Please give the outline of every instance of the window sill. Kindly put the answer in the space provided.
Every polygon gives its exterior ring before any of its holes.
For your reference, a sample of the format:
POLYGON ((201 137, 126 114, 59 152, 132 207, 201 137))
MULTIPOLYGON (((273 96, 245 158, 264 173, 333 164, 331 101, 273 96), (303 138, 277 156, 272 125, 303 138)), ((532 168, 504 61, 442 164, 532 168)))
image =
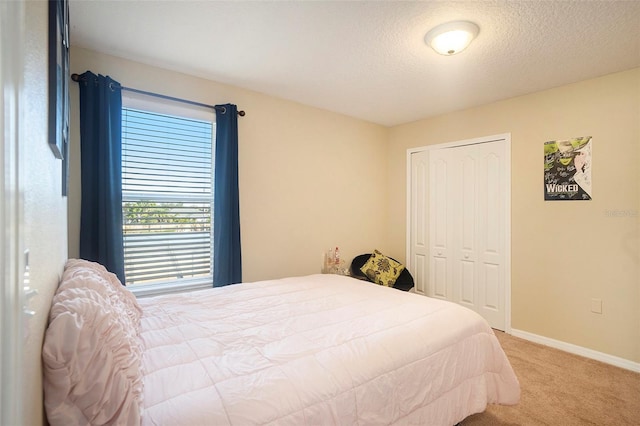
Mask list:
POLYGON ((212 288, 213 286, 210 279, 196 279, 196 280, 168 282, 153 284, 128 286, 127 289, 131 291, 137 298, 149 297, 167 294, 187 292, 192 291, 212 288))

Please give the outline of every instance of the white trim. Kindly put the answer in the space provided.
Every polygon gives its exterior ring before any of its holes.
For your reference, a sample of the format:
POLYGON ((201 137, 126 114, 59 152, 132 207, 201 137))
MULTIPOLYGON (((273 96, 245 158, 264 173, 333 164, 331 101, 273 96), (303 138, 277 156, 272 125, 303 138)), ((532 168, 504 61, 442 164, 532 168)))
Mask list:
POLYGON ((22 424, 24 416, 23 389, 23 368, 26 316, 28 309, 23 309, 24 301, 23 280, 25 271, 23 254, 24 238, 23 226, 24 222, 23 202, 24 196, 23 169, 24 159, 23 134, 26 123, 24 116, 24 91, 23 80, 26 51, 24 39, 25 24, 24 15, 25 11, 24 2, 0 2, 0 100, 0 132, 2 140, 0 151, 0 241, 0 275, 2 280, 0 284, 0 373, 0 424, 22 424))
POLYGON ((511 282, 511 242, 512 236, 511 229, 511 216, 512 212, 511 195, 511 183, 512 179, 511 168, 511 133, 506 133, 498 136, 505 139, 505 150, 508 160, 505 165, 505 172, 508 177, 505 181, 506 189, 505 199, 506 208, 504 221, 506 230, 508 234, 505 238, 505 298, 505 333, 511 333, 511 317, 512 319, 511 304, 512 289, 511 282))
POLYGON ((511 334, 511 233, 511 133, 504 133, 494 135, 450 142, 411 148, 407 149, 406 160, 406 231, 405 239, 406 245, 406 252, 405 256, 407 269, 411 269, 411 199, 411 155, 415 153, 436 149, 451 148, 462 146, 494 142, 504 140, 506 153, 509 160, 505 165, 505 172, 509 178, 506 181, 506 199, 505 224, 508 234, 505 238, 505 258, 506 262, 505 269, 505 332, 511 334))
POLYGON ((629 360, 580 346, 524 331, 516 329, 512 329, 510 334, 516 337, 564 351, 570 353, 598 361, 628 370, 640 373, 640 363, 629 360))
POLYGON ((407 156, 410 162, 410 157, 412 153, 435 149, 450 148, 461 146, 492 142, 502 140, 507 140, 510 145, 511 137, 511 133, 502 133, 504 134, 499 134, 463 140, 443 143, 412 148, 407 149, 407 156))
POLYGON ((411 228, 411 194, 412 188, 411 184, 412 180, 411 159, 411 154, 419 151, 413 151, 408 148, 406 156, 406 201, 405 236, 405 259, 406 267, 410 272, 412 269, 411 260, 411 234, 410 236, 411 228))

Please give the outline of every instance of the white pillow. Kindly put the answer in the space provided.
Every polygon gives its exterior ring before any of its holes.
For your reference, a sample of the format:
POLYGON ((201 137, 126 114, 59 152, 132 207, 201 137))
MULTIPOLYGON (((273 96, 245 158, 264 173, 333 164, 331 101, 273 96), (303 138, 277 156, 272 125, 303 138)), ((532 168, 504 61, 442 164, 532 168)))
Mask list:
POLYGON ((143 382, 140 368, 142 349, 138 336, 141 310, 133 294, 120 284, 116 276, 97 263, 72 258, 66 264, 62 279, 53 299, 42 352, 44 378, 45 408, 50 425, 103 424, 139 424, 143 382))

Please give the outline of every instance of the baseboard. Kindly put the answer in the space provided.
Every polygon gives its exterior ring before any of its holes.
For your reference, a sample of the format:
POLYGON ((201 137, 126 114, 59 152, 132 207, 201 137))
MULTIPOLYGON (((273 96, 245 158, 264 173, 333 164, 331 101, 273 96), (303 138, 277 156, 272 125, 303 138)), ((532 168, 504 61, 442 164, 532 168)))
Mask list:
POLYGON ((511 334, 516 337, 564 351, 612 365, 625 369, 640 373, 640 363, 634 362, 629 360, 604 353, 576 345, 556 340, 524 331, 515 329, 511 329, 511 334))

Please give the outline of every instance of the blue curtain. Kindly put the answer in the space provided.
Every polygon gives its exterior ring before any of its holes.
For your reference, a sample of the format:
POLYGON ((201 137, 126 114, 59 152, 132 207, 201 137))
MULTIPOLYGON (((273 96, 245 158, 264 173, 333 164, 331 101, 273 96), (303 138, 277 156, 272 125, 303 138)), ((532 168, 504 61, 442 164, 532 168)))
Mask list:
POLYGON ((241 251, 239 209, 238 155, 237 106, 230 104, 216 106, 216 137, 214 195, 214 261, 213 284, 216 287, 242 282, 241 251))
POLYGON ((80 100, 81 168, 81 191, 80 257, 101 264, 120 279, 121 283, 125 284, 122 219, 121 109, 122 109, 121 85, 110 78, 87 71, 79 78, 80 100))

